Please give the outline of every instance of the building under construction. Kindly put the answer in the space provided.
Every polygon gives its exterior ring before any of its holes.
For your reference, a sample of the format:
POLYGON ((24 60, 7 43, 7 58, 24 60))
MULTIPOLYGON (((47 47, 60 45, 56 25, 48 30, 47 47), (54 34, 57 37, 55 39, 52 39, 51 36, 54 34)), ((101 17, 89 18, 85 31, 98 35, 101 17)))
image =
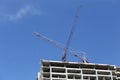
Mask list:
POLYGON ((36 79, 41 80, 120 80, 120 67, 116 67, 115 65, 101 64, 89 63, 73 62, 68 62, 56 61, 42 60, 41 63, 41 68, 39 73, 38 74, 38 78, 36 79))
POLYGON ((64 51, 62 58, 62 61, 56 61, 42 60, 41 63, 41 68, 39 73, 38 71, 38 75, 37 80, 120 80, 120 67, 116 67, 115 65, 101 64, 89 63, 85 57, 84 55, 82 58, 77 54, 73 51, 69 49, 69 48, 71 41, 76 25, 78 21, 79 13, 79 9, 78 7, 77 13, 74 20, 72 27, 72 29, 68 38, 67 42, 65 46, 63 46, 55 41, 50 39, 47 37, 37 32, 34 32, 33 34, 40 38, 41 38, 46 41, 56 46, 57 47, 58 47, 64 51), (83 62, 67 62, 66 58, 66 54, 67 52, 80 59, 83 62))

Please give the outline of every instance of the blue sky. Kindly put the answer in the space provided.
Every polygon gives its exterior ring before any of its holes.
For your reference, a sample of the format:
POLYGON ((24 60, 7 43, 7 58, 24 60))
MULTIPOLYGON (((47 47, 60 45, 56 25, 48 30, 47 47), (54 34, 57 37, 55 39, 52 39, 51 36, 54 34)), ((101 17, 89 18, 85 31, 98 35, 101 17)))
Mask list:
MULTIPOLYGON (((20 1, 14 0, 0 0, 0 80, 35 80, 37 76, 37 72, 39 71, 40 67, 40 60, 42 59, 55 60, 61 60, 62 52, 64 52, 60 49, 48 43, 47 42, 36 37, 32 34, 35 31, 39 32, 48 37, 60 43, 65 44, 69 35, 72 25, 76 12, 78 6, 81 5, 83 6, 80 9, 80 14, 79 18, 73 38, 71 43, 70 46, 78 52, 80 51, 84 51, 89 61, 89 62, 96 63, 100 63, 111 64, 119 66, 120 57, 120 4, 120 0, 18 0, 20 1)), ((79 61, 79 59, 75 58, 71 55, 68 52, 67 59, 70 61, 79 61)))

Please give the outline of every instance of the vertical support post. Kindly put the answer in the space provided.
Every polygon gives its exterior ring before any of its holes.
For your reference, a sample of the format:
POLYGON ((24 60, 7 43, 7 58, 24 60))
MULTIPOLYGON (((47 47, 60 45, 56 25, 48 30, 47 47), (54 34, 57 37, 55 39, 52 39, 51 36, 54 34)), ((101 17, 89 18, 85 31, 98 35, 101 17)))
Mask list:
POLYGON ((83 72, 81 68, 81 80, 83 80, 83 72))
POLYGON ((52 80, 52 69, 51 65, 49 65, 50 69, 50 80, 52 80))
POLYGON ((67 70, 66 66, 64 66, 65 68, 66 80, 68 79, 67 70))
POLYGON ((96 74, 96 80, 98 80, 98 72, 99 71, 95 70, 96 74))
POLYGON ((111 80, 113 80, 112 70, 111 72, 110 70, 111 80))
POLYGON ((90 76, 88 76, 88 80, 90 80, 90 76))
POLYGON ((105 77, 103 77, 103 80, 105 80, 105 77))
POLYGON ((73 75, 73 80, 75 80, 75 75, 73 75))

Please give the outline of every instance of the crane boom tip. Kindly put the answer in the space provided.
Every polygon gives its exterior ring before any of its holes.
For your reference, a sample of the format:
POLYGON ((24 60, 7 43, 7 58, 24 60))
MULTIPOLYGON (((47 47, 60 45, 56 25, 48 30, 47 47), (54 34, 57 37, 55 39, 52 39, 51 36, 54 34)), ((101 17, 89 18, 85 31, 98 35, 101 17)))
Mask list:
POLYGON ((42 36, 39 34, 41 33, 36 32, 34 32, 32 33, 38 37, 42 36))

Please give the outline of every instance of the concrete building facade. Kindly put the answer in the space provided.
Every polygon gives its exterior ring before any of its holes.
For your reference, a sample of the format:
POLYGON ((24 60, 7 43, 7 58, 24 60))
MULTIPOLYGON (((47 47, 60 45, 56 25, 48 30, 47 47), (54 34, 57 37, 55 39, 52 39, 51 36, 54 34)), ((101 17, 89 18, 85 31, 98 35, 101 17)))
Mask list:
POLYGON ((115 65, 101 64, 88 63, 72 62, 68 62, 56 61, 42 60, 41 63, 41 68, 39 74, 38 72, 38 76, 37 80, 120 80, 120 67, 116 67, 115 65))

